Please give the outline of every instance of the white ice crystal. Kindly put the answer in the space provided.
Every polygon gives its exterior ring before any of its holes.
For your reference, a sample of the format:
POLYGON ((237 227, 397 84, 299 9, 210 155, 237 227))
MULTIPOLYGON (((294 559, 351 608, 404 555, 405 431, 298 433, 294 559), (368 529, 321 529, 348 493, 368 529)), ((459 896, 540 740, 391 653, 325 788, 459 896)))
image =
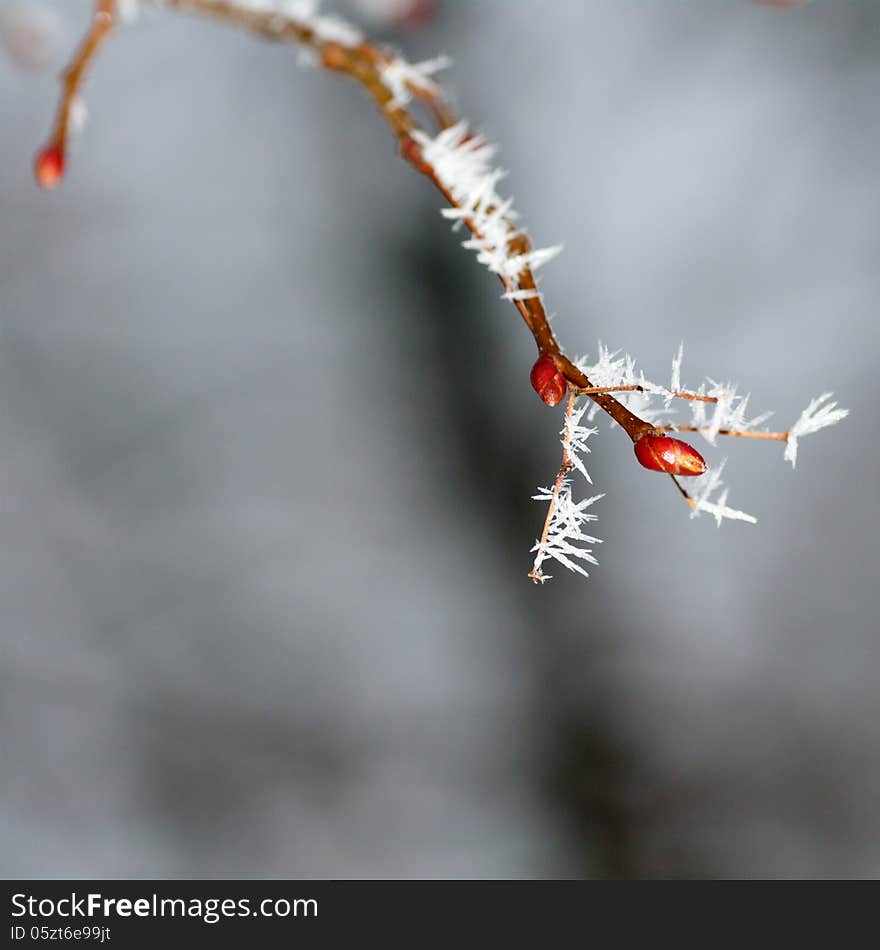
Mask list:
MULTIPOLYGON (((543 574, 541 566, 545 560, 552 559, 574 572, 589 576, 579 561, 594 564, 598 563, 590 547, 583 546, 598 544, 601 540, 584 532, 583 527, 586 523, 597 520, 597 516, 587 510, 604 495, 600 494, 578 501, 574 501, 571 479, 565 474, 553 488, 539 488, 534 500, 547 502, 551 508, 549 521, 546 526, 546 540, 537 540, 532 550, 536 555, 532 570, 532 578, 543 583, 553 576, 543 574)), ((575 405, 567 414, 561 435, 564 456, 571 468, 576 470, 592 485, 592 481, 581 456, 590 452, 586 442, 599 430, 581 425, 581 421, 589 406, 585 399, 579 406, 575 405)))
POLYGON ((840 421, 848 415, 849 410, 837 408, 837 402, 828 402, 833 398, 833 393, 827 392, 813 399, 789 431, 788 437, 784 454, 784 459, 791 462, 792 468, 796 466, 799 438, 816 432, 840 421))
MULTIPOLYGON (((594 386, 607 387, 639 386, 642 391, 615 394, 630 410, 651 424, 658 425, 668 422, 672 412, 667 404, 671 401, 672 390, 649 379, 641 371, 637 372, 634 358, 620 351, 613 351, 600 342, 597 361, 591 365, 586 358, 580 358, 575 361, 578 368, 587 375, 594 386), (665 401, 659 405, 654 397, 662 397, 665 401)), ((588 418, 592 421, 600 411, 600 406, 591 402, 588 411, 588 418)), ((675 362, 673 368, 673 378, 675 374, 675 362)))
POLYGON ((699 482, 696 490, 692 492, 693 507, 690 517, 696 517, 702 512, 706 512, 714 516, 719 527, 724 519, 738 520, 753 524, 757 523, 757 518, 744 512, 728 507, 726 503, 729 491, 721 480, 721 476, 727 460, 723 459, 717 467, 708 470, 699 482), (717 498, 713 501, 712 496, 718 493, 717 498))
POLYGON ((573 409, 561 433, 563 440, 563 445, 567 451, 569 459, 573 467, 582 474, 587 481, 592 485, 592 479, 587 470, 581 457, 581 453, 586 454, 591 451, 586 443, 589 437, 597 433, 598 429, 580 425, 581 420, 589 407, 589 403, 584 399, 581 404, 573 409))
POLYGON ((316 36, 323 42, 331 42, 348 47, 354 47, 363 42, 364 38, 362 32, 341 18, 333 15, 316 16, 308 19, 308 24, 313 30, 316 36))
POLYGON ((508 291, 501 295, 503 299, 511 301, 518 301, 531 299, 540 297, 541 296, 538 290, 534 288, 528 288, 524 289, 519 289, 508 291))
POLYGON ((437 72, 448 67, 452 63, 448 57, 442 55, 432 59, 413 64, 397 55, 379 71, 383 82, 392 94, 392 99, 388 106, 392 108, 406 106, 412 99, 411 87, 433 94, 439 90, 432 77, 437 72))
MULTIPOLYGON (((753 432, 765 424, 773 412, 768 412, 749 418, 747 412, 750 396, 739 394, 735 384, 718 382, 707 377, 697 389, 690 389, 682 384, 683 344, 673 358, 669 387, 653 381, 641 371, 636 371, 635 361, 629 354, 613 351, 600 342, 597 361, 591 364, 585 357, 575 360, 576 364, 590 379, 595 386, 607 387, 639 386, 641 392, 618 393, 617 398, 640 417, 653 424, 674 424, 674 413, 683 404, 674 402, 676 395, 707 397, 711 402, 696 399, 686 400, 691 416, 687 424, 697 429, 702 437, 714 445, 719 431, 753 432), (656 396, 663 399, 662 406, 657 403, 656 396)), ((601 408, 594 405, 590 411, 590 419, 594 418, 601 408)))
MULTIPOLYGON (((342 46, 351 47, 356 46, 365 40, 362 32, 340 17, 333 15, 320 15, 318 0, 282 0, 278 12, 295 20, 311 29, 320 41, 337 43, 342 46)), ((264 0, 248 0, 252 3, 262 4, 264 0)))
POLYGON ((571 484, 569 478, 564 478, 557 492, 552 488, 539 488, 539 493, 533 496, 534 500, 550 503, 554 505, 545 542, 537 541, 531 550, 536 553, 532 576, 543 582, 553 577, 540 572, 544 560, 553 559, 570 570, 587 577, 588 573, 580 562, 598 564, 591 548, 582 546, 603 543, 599 539, 588 534, 582 529, 585 524, 597 520, 597 516, 587 510, 604 495, 600 494, 575 502, 572 497, 571 484))
POLYGON ((68 122, 68 132, 72 135, 77 135, 81 133, 85 127, 88 120, 88 108, 83 100, 80 96, 76 96, 71 101, 68 122))
POLYGON ((671 373, 670 392, 667 396, 667 403, 673 398, 672 393, 681 391, 681 370, 683 361, 684 343, 682 341, 675 357, 673 357, 671 373))
POLYGON ((718 400, 714 404, 697 401, 691 401, 691 425, 695 426, 706 441, 714 445, 720 431, 727 430, 744 432, 753 431, 763 424, 772 416, 772 412, 763 413, 751 419, 747 418, 746 413, 750 395, 739 395, 736 384, 729 383, 720 383, 708 378, 697 393, 718 400))
POLYGON ((532 250, 524 254, 515 254, 510 251, 510 241, 519 233, 510 224, 517 219, 511 198, 504 199, 497 193, 497 185, 506 174, 492 163, 496 149, 480 136, 471 133, 466 122, 461 121, 432 137, 417 130, 412 135, 421 147, 424 160, 432 166, 438 179, 451 195, 457 206, 440 212, 457 226, 466 219, 471 222, 477 234, 463 242, 463 247, 476 251, 478 261, 505 280, 509 292, 518 292, 517 279, 526 268, 535 270, 553 258, 561 250, 560 246, 532 250))

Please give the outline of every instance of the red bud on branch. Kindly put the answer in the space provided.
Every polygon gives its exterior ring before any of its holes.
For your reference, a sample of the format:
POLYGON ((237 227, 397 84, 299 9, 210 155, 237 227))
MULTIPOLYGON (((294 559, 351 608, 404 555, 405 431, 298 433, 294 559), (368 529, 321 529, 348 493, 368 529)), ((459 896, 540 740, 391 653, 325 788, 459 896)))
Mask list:
POLYGON ((531 384, 540 397, 548 406, 553 407, 560 403, 566 396, 568 385, 564 376, 560 371, 553 357, 545 354, 536 361, 531 370, 530 377, 531 384))
POLYGON ((641 465, 648 469, 674 475, 687 476, 703 475, 707 467, 701 455, 686 442, 666 436, 659 436, 648 433, 637 440, 634 447, 636 456, 641 465))

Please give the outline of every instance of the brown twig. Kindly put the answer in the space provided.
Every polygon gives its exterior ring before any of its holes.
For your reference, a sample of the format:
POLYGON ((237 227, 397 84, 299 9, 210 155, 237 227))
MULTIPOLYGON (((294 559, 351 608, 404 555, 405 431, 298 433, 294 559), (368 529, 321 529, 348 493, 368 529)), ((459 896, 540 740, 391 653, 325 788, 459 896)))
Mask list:
POLYGON ((71 114, 88 67, 104 41, 115 25, 117 13, 116 0, 96 0, 91 25, 74 57, 62 75, 62 94, 47 148, 56 151, 62 162, 66 155, 68 135, 71 122, 71 114))
MULTIPOLYGON (((593 387, 577 390, 577 395, 591 395, 601 393, 624 392, 646 392, 645 388, 641 385, 635 384, 630 385, 625 385, 605 387, 593 387)), ((718 398, 694 393, 673 391, 669 395, 675 398, 678 398, 695 401, 700 401, 714 404, 718 402, 718 398)), ((678 431, 684 431, 687 427, 681 427, 678 431)))
POLYGON ((703 402, 712 404, 716 404, 718 401, 718 397, 710 396, 688 392, 680 392, 676 391, 671 393, 673 397, 687 400, 703 402))
MULTIPOLYGON (((788 441, 789 432, 746 431, 725 429, 719 429, 716 434, 724 436, 761 440, 782 441, 788 441)), ((659 433, 668 432, 696 432, 705 433, 711 431, 708 427, 699 427, 691 425, 678 425, 672 424, 658 427, 654 430, 659 433)))
POLYGON ((620 385, 622 386, 592 387, 574 390, 578 396, 620 392, 644 392, 644 388, 639 385, 620 385))
POLYGON ((683 498, 692 510, 696 510, 697 505, 696 502, 689 493, 683 486, 679 480, 675 475, 670 475, 670 477, 683 498))

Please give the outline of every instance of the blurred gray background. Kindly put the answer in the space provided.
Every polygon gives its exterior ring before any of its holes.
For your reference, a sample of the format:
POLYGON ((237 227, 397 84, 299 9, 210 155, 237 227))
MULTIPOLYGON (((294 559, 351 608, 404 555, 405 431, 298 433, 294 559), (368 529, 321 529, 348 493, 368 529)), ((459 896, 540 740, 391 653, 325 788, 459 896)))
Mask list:
MULTIPOLYGON (((6 877, 266 877, 873 876, 880 874, 880 645, 877 627, 877 320, 880 295, 880 5, 873 0, 821 0, 787 13, 742 0, 447 2, 419 32, 378 31, 416 60, 446 50, 457 64, 446 79, 462 111, 501 145, 510 188, 536 242, 566 244, 542 282, 560 339, 570 351, 595 353, 597 338, 635 353, 647 372, 662 377, 683 337, 686 381, 735 378, 785 428, 813 395, 832 387, 853 416, 803 443, 796 473, 775 444, 727 444, 732 503, 760 516, 757 527, 691 519, 666 481, 639 470, 623 435, 604 428, 591 444, 603 546, 589 582, 564 573, 539 590, 525 579, 544 510, 528 496, 556 473, 558 421, 527 385, 534 345, 496 282, 460 249, 437 212, 440 199, 396 157, 392 138, 361 92, 341 78, 298 68, 294 51, 170 13, 151 12, 108 44, 86 88, 91 117, 60 191, 39 193, 29 163, 50 125, 57 83, 0 60, 0 871, 6 877)), ((87 20, 88 2, 58 2, 73 43, 87 20)))

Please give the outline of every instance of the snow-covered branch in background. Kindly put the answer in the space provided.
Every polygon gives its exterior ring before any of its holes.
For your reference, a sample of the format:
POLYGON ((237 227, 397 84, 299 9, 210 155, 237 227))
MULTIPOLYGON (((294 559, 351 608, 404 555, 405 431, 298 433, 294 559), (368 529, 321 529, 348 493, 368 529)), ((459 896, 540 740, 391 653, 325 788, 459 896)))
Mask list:
MULTIPOLYGON (((584 459, 597 428, 590 425, 601 411, 632 440, 637 460, 645 468, 670 475, 694 515, 709 513, 720 524, 724 519, 753 522, 757 519, 727 505, 728 492, 721 481, 723 462, 710 470, 698 451, 674 435, 685 432, 699 434, 713 447, 720 436, 785 441, 785 458, 795 464, 799 439, 846 417, 826 393, 813 401, 790 430, 772 433, 763 427, 770 413, 748 417, 749 398, 732 385, 707 378, 694 390, 682 385, 683 347, 674 356, 669 384, 653 382, 638 370, 634 359, 600 345, 595 363, 567 358, 552 329, 533 273, 559 253, 560 247, 534 248, 514 209, 513 200, 497 190, 506 173, 495 165, 495 148, 452 111, 435 74, 450 64, 445 55, 416 64, 365 39, 359 29, 334 15, 322 13, 314 0, 95 0, 92 25, 63 77, 62 94, 51 137, 34 162, 37 181, 45 188, 57 187, 66 171, 68 136, 81 109, 79 95, 87 68, 116 24, 134 19, 142 7, 153 6, 223 22, 270 40, 297 44, 309 54, 306 60, 349 77, 365 90, 397 138, 400 155, 440 191, 450 206, 442 212, 455 229, 469 232, 463 244, 503 284, 503 297, 513 304, 534 339, 539 355, 530 372, 532 387, 550 408, 566 402, 561 464, 554 484, 534 497, 549 505, 530 577, 538 583, 548 579, 541 566, 549 559, 586 576, 585 564, 596 564, 592 546, 600 542, 583 528, 597 517, 589 510, 601 495, 575 499, 573 476, 591 481, 584 459), (691 494, 682 486, 680 478, 703 477, 700 488, 691 494), (682 404, 690 408, 684 421, 677 417, 682 404), (425 111, 429 125, 416 116, 425 111)), ((373 0, 374 9, 416 10, 418 0, 373 0)))

